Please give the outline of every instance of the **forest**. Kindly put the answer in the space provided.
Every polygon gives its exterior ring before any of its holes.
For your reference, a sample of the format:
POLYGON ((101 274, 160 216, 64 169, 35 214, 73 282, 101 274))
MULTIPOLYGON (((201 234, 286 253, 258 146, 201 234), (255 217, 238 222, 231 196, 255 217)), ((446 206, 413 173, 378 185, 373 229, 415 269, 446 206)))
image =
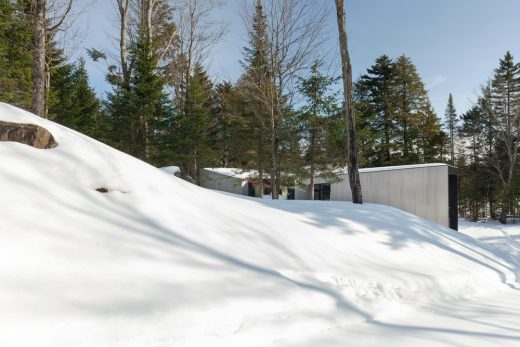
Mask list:
MULTIPOLYGON (((63 46, 64 32, 73 30, 75 17, 82 15, 75 1, 0 0, 0 101, 20 107, 85 134, 155 166, 176 165, 198 185, 200 169, 207 167, 230 167, 258 171, 260 183, 269 176, 277 186, 294 185, 317 174, 333 177, 335 170, 347 166, 348 130, 340 87, 341 74, 330 67, 331 60, 340 58, 322 49, 325 22, 334 19, 330 8, 312 0, 256 0, 243 2, 242 19, 247 29, 247 44, 242 48, 241 75, 236 81, 215 79, 206 71, 213 45, 226 35, 226 25, 213 20, 212 14, 220 7, 216 1, 186 0, 181 3, 165 0, 112 0, 117 21, 113 34, 118 38, 117 57, 96 47, 85 47, 82 58, 74 60, 63 46), (104 95, 97 95, 90 83, 85 63, 88 58, 105 70, 110 90, 104 95)), ((447 106, 440 116, 432 107, 425 84, 410 56, 389 57, 383 53, 372 62, 366 62, 366 72, 355 79, 352 90, 355 110, 356 141, 359 166, 366 167, 441 162, 459 167, 459 213, 469 220, 497 219, 504 223, 518 214, 520 191, 519 161, 520 139, 520 66, 509 52, 498 58, 491 80, 482 82, 478 99, 468 111, 458 114, 451 94, 446 96, 447 106)), ((278 198, 277 189, 273 189, 273 198, 278 198)))

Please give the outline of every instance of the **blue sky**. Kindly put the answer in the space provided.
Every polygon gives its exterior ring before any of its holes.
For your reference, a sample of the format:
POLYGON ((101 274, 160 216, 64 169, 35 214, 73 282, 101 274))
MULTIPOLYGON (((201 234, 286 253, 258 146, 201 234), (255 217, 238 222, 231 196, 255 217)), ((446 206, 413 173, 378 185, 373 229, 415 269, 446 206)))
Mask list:
MULTIPOLYGON (((429 95, 436 112, 442 117, 449 93, 453 94, 457 110, 460 114, 468 109, 476 98, 480 85, 490 78, 501 57, 509 50, 520 59, 520 21, 518 17, 520 10, 520 0, 346 0, 347 17, 349 34, 349 46, 352 62, 354 79, 365 72, 378 56, 386 54, 393 58, 403 54, 411 58, 428 89, 429 95)), ((235 80, 240 74, 241 49, 245 44, 245 31, 238 14, 241 0, 227 0, 227 5, 214 16, 229 22, 229 32, 221 42, 215 46, 208 68, 213 78, 235 80)), ((113 0, 96 0, 87 10, 80 23, 88 31, 76 54, 84 54, 84 47, 107 49, 115 45, 110 36, 116 33, 113 28, 115 15, 113 0)), ((87 61, 91 82, 101 96, 107 88, 102 67, 87 61)), ((330 45, 337 45, 336 31, 330 30, 330 45)), ((335 16, 331 16, 330 27, 335 30, 335 16)), ((315 0, 330 4, 334 0, 315 0)))

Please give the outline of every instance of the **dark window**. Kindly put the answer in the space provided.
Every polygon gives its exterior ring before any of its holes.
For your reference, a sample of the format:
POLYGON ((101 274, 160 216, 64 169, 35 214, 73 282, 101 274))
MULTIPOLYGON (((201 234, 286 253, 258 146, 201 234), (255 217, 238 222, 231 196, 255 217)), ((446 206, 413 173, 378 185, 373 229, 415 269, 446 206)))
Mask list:
POLYGON ((295 188, 288 188, 287 199, 288 200, 295 200, 295 188))
POLYGON ((315 184, 314 187, 314 200, 330 200, 330 193, 331 189, 330 184, 326 183, 328 184, 315 184))
POLYGON ((248 196, 250 197, 254 197, 256 196, 255 191, 255 187, 253 183, 252 182, 248 182, 248 196))
POLYGON ((457 197, 458 184, 457 175, 449 175, 449 225, 451 229, 458 230, 458 195, 457 197))

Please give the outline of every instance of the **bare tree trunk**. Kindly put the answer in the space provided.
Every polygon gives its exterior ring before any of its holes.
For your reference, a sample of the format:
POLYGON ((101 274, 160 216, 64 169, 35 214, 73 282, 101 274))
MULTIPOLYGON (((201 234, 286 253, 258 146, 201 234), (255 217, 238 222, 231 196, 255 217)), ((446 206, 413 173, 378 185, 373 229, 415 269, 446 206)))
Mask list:
POLYGON ((121 66, 124 84, 126 86, 128 86, 130 81, 130 73, 128 65, 127 54, 127 34, 128 18, 129 0, 117 0, 120 18, 120 40, 119 44, 120 48, 120 54, 121 66))
POLYGON ((45 118, 48 118, 49 110, 50 86, 51 88, 51 76, 50 67, 48 62, 46 62, 45 67, 45 77, 46 75, 45 82, 45 88, 44 109, 44 114, 45 118))
MULTIPOLYGON (((50 88, 50 76, 48 79, 46 74, 49 70, 46 59, 47 57, 47 34, 53 33, 61 27, 71 10, 72 6, 73 0, 67 0, 67 2, 61 4, 65 9, 61 15, 47 18, 48 7, 47 0, 31 0, 34 7, 34 27, 35 31, 34 46, 33 87, 32 85, 32 112, 40 116, 46 116, 46 88, 50 88)), ((57 2, 51 2, 49 12, 54 13, 61 7, 57 2)))
POLYGON ((142 129, 144 135, 143 139, 144 153, 144 157, 147 162, 150 162, 150 155, 149 136, 149 126, 148 121, 146 116, 143 116, 143 120, 142 129))
POLYGON ((314 200, 314 194, 315 176, 315 171, 314 166, 315 165, 311 164, 310 177, 309 188, 308 196, 309 200, 314 200))
POLYGON ((263 199, 264 195, 264 181, 263 183, 264 175, 264 170, 263 172, 264 167, 263 150, 264 152, 263 144, 263 140, 262 131, 260 131, 258 137, 258 162, 259 178, 258 176, 259 183, 258 188, 259 186, 259 198, 263 199))
POLYGON ((361 186, 358 169, 357 154, 355 131, 355 125, 354 108, 352 94, 352 70, 348 51, 346 27, 346 21, 344 7, 344 0, 335 0, 337 13, 337 17, 339 36, 339 41, 342 65, 344 96, 344 104, 348 130, 348 154, 347 162, 350 185, 352 193, 352 203, 363 204, 361 186))
POLYGON ((271 191, 272 199, 278 199, 277 180, 277 156, 276 129, 275 114, 273 108, 271 108, 271 147, 271 191))
POLYGON ((454 165, 455 163, 455 159, 454 142, 454 132, 453 127, 451 130, 450 128, 451 145, 451 164, 454 165))
POLYGON ((198 153, 197 149, 195 149, 194 152, 193 172, 193 176, 194 182, 195 184, 199 185, 199 176, 198 174, 199 170, 197 157, 198 153))
POLYGON ((35 39, 34 62, 33 81, 32 104, 32 112, 43 117, 45 113, 45 72, 46 50, 46 0, 35 0, 35 39))
POLYGON ((155 2, 154 0, 147 0, 146 3, 146 21, 147 39, 151 42, 153 34, 152 27, 152 16, 154 8, 155 2))
POLYGON ((309 192, 308 194, 309 200, 314 200, 314 196, 315 174, 315 152, 316 142, 315 144, 316 133, 313 125, 313 129, 311 130, 310 145, 310 155, 311 153, 310 160, 310 173, 309 192))
POLYGON ((153 34, 152 20, 155 1, 153 0, 141 0, 141 26, 144 31, 146 35, 146 39, 151 45, 153 34))

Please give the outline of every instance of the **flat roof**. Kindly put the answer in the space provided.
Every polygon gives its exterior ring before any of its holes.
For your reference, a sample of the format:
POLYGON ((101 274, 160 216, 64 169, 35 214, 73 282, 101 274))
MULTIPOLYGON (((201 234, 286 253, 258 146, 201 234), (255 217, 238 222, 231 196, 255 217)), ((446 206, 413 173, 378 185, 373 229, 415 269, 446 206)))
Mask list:
POLYGON ((239 179, 244 179, 242 180, 259 177, 258 176, 258 172, 255 170, 244 170, 236 168, 204 168, 204 170, 222 175, 239 179))
MULTIPOLYGON (((425 164, 402 165, 390 166, 381 167, 365 168, 360 168, 359 171, 360 173, 369 172, 387 171, 396 170, 412 169, 433 167, 444 166, 451 168, 456 169, 456 167, 443 163, 429 163, 425 164)), ((337 174, 347 174, 348 170, 346 168, 338 170, 337 174)))

